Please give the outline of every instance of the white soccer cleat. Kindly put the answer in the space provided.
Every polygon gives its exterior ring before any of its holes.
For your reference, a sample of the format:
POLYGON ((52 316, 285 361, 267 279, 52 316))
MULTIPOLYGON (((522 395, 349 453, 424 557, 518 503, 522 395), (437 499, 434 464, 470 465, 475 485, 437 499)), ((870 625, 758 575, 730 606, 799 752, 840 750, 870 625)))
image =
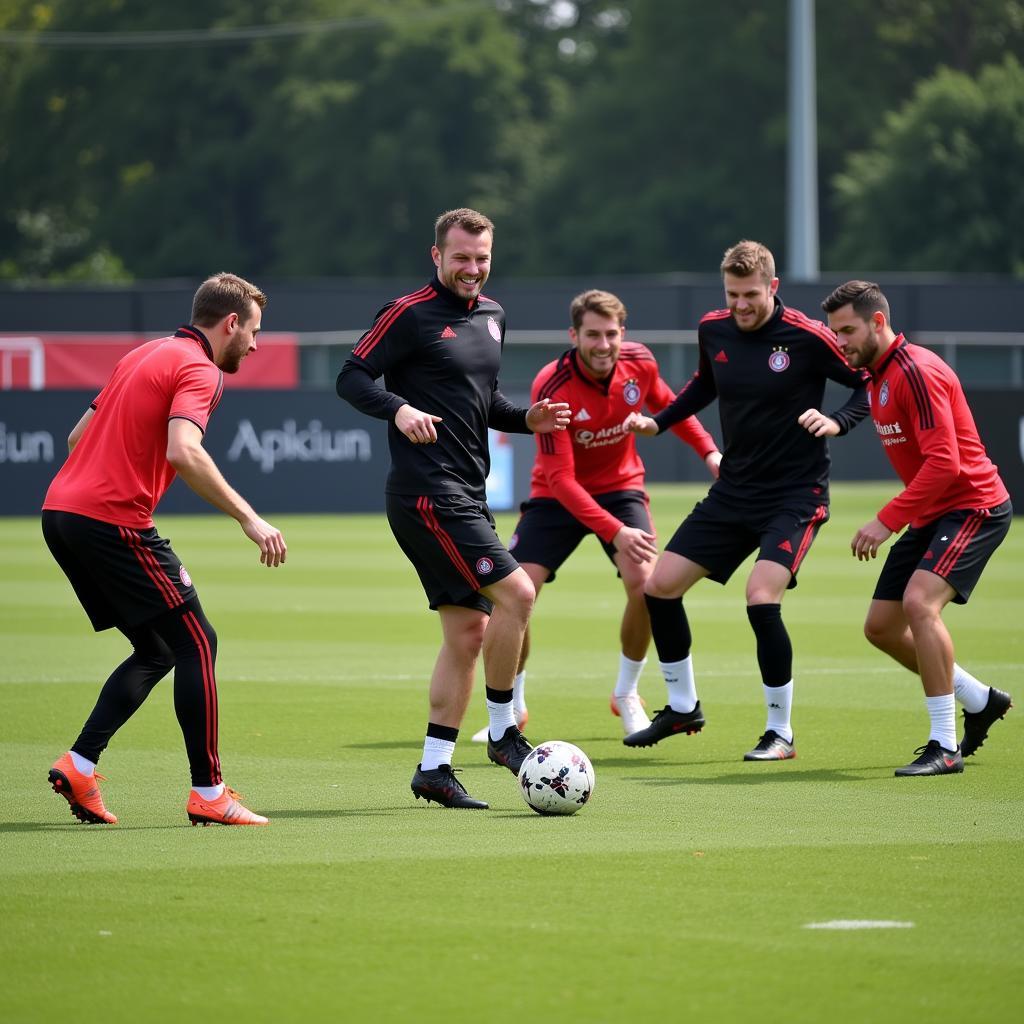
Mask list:
MULTIPOLYGON (((524 707, 521 711, 517 709, 514 713, 517 728, 521 730, 525 727, 529 717, 528 709, 524 707)), ((472 736, 472 742, 477 743, 487 743, 489 738, 489 725, 487 725, 472 736)))
POLYGON ((618 715, 621 719, 625 735, 630 735, 645 729, 651 724, 645 712, 642 698, 635 694, 622 697, 617 697, 613 694, 610 700, 610 706, 614 714, 618 715))

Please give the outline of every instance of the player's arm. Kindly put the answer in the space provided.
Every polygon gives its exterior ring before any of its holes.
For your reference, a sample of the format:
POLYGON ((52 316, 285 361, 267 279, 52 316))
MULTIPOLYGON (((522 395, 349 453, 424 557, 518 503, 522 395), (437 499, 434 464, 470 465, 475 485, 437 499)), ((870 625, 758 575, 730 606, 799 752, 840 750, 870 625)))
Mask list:
POLYGON ((822 423, 818 422, 813 430, 805 423, 805 427, 817 436, 842 436, 852 429, 869 414, 869 402, 867 388, 870 376, 866 369, 854 369, 848 362, 840 349, 838 340, 832 332, 828 330, 831 340, 823 347, 824 371, 828 378, 851 390, 851 394, 841 407, 828 414, 826 418, 834 422, 839 429, 834 435, 829 431, 821 432, 822 423))
MULTIPOLYGON (((713 478, 717 479, 722 456, 714 439, 695 416, 691 416, 670 428, 680 439, 690 446, 705 463, 713 478)), ((647 398, 647 406, 656 413, 663 409, 672 402, 674 397, 670 387, 660 376, 656 376, 647 398)))
POLYGON ((711 366, 703 347, 701 345, 698 369, 670 403, 653 417, 648 417, 638 413, 631 413, 624 422, 625 429, 648 436, 656 436, 704 408, 718 396, 711 366))
POLYGON ((571 412, 568 403, 545 398, 532 403, 529 409, 524 409, 513 404, 503 395, 495 383, 488 415, 488 424, 491 428, 508 433, 534 433, 541 434, 565 430, 571 420, 571 412))
POLYGON ((96 411, 91 406, 82 416, 71 432, 68 438, 68 450, 70 454, 81 439, 88 424, 96 411))
POLYGON ((282 533, 258 516, 249 504, 227 482, 202 444, 203 432, 197 424, 185 418, 175 417, 168 421, 167 461, 194 492, 215 507, 238 521, 243 531, 260 549, 260 562, 275 568, 286 560, 287 549, 282 533))

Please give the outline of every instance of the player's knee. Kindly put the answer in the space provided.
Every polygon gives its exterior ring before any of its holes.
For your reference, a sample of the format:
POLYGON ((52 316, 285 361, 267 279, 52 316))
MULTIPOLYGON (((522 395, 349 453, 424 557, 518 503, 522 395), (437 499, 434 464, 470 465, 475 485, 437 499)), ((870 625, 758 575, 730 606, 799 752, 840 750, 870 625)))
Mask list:
POLYGON ((885 651, 889 649, 892 640, 891 631, 885 624, 869 617, 864 623, 863 630, 865 637, 872 645, 881 650, 885 651))
POLYGON ((923 623, 935 617, 939 611, 934 601, 927 596, 916 591, 912 587, 908 587, 904 595, 902 603, 903 612, 912 629, 916 623, 923 623))

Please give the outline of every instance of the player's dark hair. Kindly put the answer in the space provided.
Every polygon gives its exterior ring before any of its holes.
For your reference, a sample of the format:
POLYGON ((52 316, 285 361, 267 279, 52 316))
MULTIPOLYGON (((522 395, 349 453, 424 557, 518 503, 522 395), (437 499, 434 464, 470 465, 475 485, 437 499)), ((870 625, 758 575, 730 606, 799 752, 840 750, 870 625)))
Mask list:
POLYGON ((223 272, 211 276, 201 284, 194 297, 190 322, 201 327, 215 325, 231 313, 235 313, 243 325, 251 319, 251 303, 255 301, 261 310, 266 307, 267 297, 259 288, 235 274, 223 272))
POLYGON ((773 255, 769 249, 761 243, 749 240, 741 240, 725 252, 720 268, 722 274, 730 273, 738 277, 748 277, 758 273, 766 284, 771 282, 775 277, 775 263, 773 255))
POLYGON ((866 321, 877 311, 883 312, 887 322, 890 317, 889 303, 877 283, 859 280, 851 280, 837 287, 821 304, 824 313, 832 313, 847 305, 851 305, 855 315, 866 321))
POLYGON ((491 220, 483 214, 470 208, 460 208, 443 212, 435 222, 435 244, 438 249, 443 249, 448 234, 452 228, 457 227, 473 235, 478 235, 488 231, 494 237, 494 226, 491 220))
POLYGON ((625 323, 627 314, 626 308, 620 299, 612 293, 596 289, 591 289, 579 294, 572 300, 570 308, 571 322, 574 329, 579 331, 585 313, 592 312, 604 317, 615 319, 621 327, 625 323))

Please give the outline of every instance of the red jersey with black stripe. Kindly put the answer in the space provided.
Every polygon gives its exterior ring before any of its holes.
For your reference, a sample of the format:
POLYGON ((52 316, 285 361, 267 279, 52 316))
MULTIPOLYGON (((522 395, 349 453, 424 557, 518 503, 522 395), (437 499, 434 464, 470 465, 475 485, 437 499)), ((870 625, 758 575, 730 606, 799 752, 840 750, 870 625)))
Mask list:
POLYGON ((828 502, 829 450, 825 437, 814 437, 798 423, 798 417, 809 408, 821 408, 826 382, 830 379, 852 390, 852 396, 837 410, 829 413, 844 434, 868 414, 867 372, 853 369, 847 362, 832 331, 826 325, 783 305, 776 295, 774 312, 762 326, 752 331, 740 330, 728 309, 708 312, 698 326, 699 364, 696 373, 667 408, 654 417, 662 431, 718 399, 723 439, 723 458, 713 491, 731 500, 770 505, 793 498, 828 502))
POLYGON ((49 488, 42 508, 75 513, 118 526, 144 530, 153 526, 153 511, 176 475, 166 457, 168 420, 175 418, 187 418, 205 432, 209 417, 223 393, 223 374, 213 361, 212 347, 201 331, 193 326, 184 326, 171 337, 151 341, 136 348, 120 360, 104 388, 91 405, 95 414, 49 488))
POLYGON ((872 373, 869 391, 871 416, 885 452, 906 488, 878 513, 878 520, 895 533, 908 524, 916 528, 933 521, 954 509, 990 509, 1008 500, 1009 494, 981 441, 961 385, 953 369, 931 350, 908 343, 901 333, 872 373))
POLYGON ((435 275, 426 287, 388 303, 376 316, 373 325, 358 342, 337 377, 337 394, 362 412, 387 421, 392 464, 386 486, 387 493, 422 495, 457 492, 483 502, 489 469, 488 426, 505 432, 528 433, 525 410, 512 405, 498 390, 498 377, 505 332, 504 310, 497 302, 482 295, 468 302, 445 287, 435 275), (404 404, 439 417, 436 443, 415 445, 395 425, 394 416, 404 404))
MULTIPOLYGON (((532 401, 546 398, 569 404, 573 417, 569 430, 537 435, 537 452, 531 477, 531 498, 553 498, 559 501, 575 518, 608 543, 624 524, 596 503, 592 496, 626 490, 645 490, 645 468, 636 449, 635 435, 621 428, 628 413, 645 409, 658 412, 673 400, 674 392, 660 376, 655 356, 644 345, 625 340, 612 373, 603 381, 597 381, 581 369, 575 347, 541 369, 532 383, 532 401)), ((688 417, 671 429, 702 458, 718 448, 715 442, 695 417, 688 417)))

